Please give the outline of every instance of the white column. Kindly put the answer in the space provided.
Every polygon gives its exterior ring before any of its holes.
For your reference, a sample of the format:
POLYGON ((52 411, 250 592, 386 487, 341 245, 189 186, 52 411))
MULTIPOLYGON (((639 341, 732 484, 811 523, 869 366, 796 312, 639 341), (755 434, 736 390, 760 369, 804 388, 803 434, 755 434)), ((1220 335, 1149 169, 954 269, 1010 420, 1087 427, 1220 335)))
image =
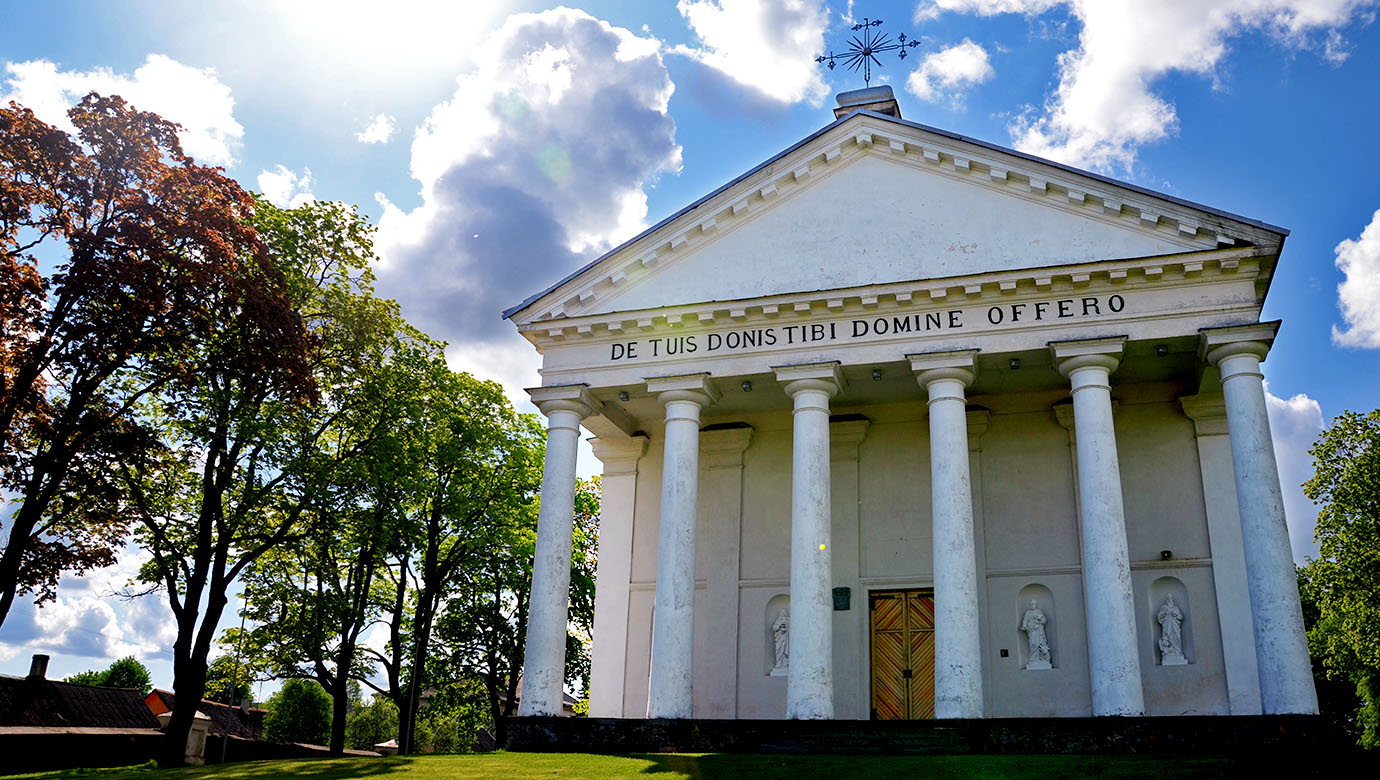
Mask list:
POLYGON ((581 421, 602 406, 590 393, 586 385, 580 384, 527 389, 533 402, 548 419, 548 428, 523 669, 523 691, 518 710, 520 716, 555 716, 561 713, 569 600, 569 587, 577 450, 581 421))
POLYGON ((596 593, 591 661, 589 717, 623 717, 623 710, 629 603, 638 464, 646 449, 648 438, 641 434, 629 437, 602 437, 591 440, 593 452, 603 464, 596 593))
POLYGON ((1207 359, 1220 370, 1227 415, 1251 606, 1263 713, 1268 714, 1319 712, 1286 522, 1278 472, 1269 427, 1260 361, 1266 356, 1278 322, 1204 330, 1207 359))
POLYGON ((1208 528, 1212 565, 1212 578, 1215 592, 1227 683, 1229 708, 1232 715, 1258 715, 1262 713, 1259 678, 1239 510, 1237 503, 1224 399, 1220 392, 1180 397, 1184 414, 1194 422, 1208 528))
POLYGON ((1123 501, 1110 392, 1110 374, 1118 365, 1125 338, 1114 338, 1050 343, 1055 366, 1070 379, 1073 398, 1083 563, 1083 575, 1093 712, 1095 716, 1145 714, 1135 613, 1126 536, 1123 501))
POLYGON ((845 385, 838 362, 777 367, 775 376, 794 403, 793 432, 791 562, 790 573, 789 672, 787 688, 787 717, 793 719, 832 719, 833 713, 831 561, 829 547, 831 533, 829 401, 845 385))
POLYGON ((648 391, 655 394, 666 409, 659 538, 654 606, 648 718, 692 718, 693 644, 700 416, 702 408, 717 400, 718 394, 705 373, 647 380, 648 391))
POLYGON ((976 562, 965 389, 976 376, 975 350, 962 350, 908 356, 919 384, 928 391, 931 476, 933 557, 935 608, 935 718, 983 718, 982 669, 976 562))

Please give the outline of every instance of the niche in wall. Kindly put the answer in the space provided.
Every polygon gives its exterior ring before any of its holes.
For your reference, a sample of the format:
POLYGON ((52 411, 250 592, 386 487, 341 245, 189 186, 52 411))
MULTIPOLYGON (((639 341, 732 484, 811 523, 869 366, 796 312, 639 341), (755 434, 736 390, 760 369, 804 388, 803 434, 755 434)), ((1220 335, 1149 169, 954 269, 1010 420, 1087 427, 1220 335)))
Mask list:
POLYGON ((1020 668, 1034 672, 1058 667, 1057 613, 1052 593, 1044 584, 1032 583, 1022 588, 1018 594, 1016 614, 1018 618, 1016 628, 1020 668), (1038 642, 1042 635, 1044 648, 1032 648, 1031 643, 1032 636, 1038 642))
POLYGON ((763 623, 765 636, 764 647, 764 674, 771 676, 786 676, 789 664, 790 596, 786 593, 780 593, 768 600, 764 612, 763 623), (782 632, 783 646, 778 654, 777 639, 778 631, 782 632))
POLYGON ((1196 656, 1192 629, 1190 597, 1186 587, 1179 579, 1166 575, 1152 582, 1148 592, 1149 596, 1148 614, 1150 629, 1149 636, 1153 637, 1152 652, 1155 664, 1159 666, 1174 666, 1194 663, 1196 656))

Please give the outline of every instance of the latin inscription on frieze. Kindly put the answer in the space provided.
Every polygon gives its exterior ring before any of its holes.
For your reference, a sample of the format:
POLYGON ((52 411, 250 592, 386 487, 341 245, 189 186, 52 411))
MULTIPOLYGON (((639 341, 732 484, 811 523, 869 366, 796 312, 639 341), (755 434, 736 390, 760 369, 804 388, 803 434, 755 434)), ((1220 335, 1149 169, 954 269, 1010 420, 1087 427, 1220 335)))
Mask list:
POLYGON ((1120 314, 1127 308, 1123 295, 1113 294, 1004 304, 815 322, 765 325, 760 327, 720 330, 690 334, 652 337, 610 344, 609 361, 622 361, 690 355, 706 355, 748 352, 761 349, 873 340, 918 335, 988 330, 1058 322, 1067 322, 1120 314))

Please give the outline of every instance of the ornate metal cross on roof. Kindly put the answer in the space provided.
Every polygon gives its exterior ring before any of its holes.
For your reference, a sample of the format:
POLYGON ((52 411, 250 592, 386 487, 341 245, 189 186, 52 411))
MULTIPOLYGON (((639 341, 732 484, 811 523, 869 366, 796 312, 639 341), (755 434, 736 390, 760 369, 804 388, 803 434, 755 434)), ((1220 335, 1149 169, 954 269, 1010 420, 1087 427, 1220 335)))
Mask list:
POLYGON ((894 41, 886 34, 873 29, 883 24, 882 19, 874 20, 864 17, 863 21, 854 25, 850 28, 853 32, 862 34, 852 36, 846 51, 837 55, 831 50, 827 56, 816 57, 816 63, 828 63, 828 68, 832 70, 836 64, 836 59, 840 60, 852 71, 862 70, 866 86, 870 86, 871 68, 873 64, 882 67, 881 61, 877 58, 877 54, 898 50, 899 59, 904 59, 907 55, 907 49, 920 45, 920 39, 909 39, 903 32, 894 41))

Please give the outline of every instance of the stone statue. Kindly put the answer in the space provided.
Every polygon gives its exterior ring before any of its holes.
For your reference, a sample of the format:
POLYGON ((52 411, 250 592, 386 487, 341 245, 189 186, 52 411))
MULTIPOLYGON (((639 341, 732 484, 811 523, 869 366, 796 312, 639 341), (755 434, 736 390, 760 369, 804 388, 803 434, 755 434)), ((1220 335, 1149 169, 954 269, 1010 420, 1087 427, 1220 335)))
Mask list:
POLYGON ((789 664, 789 617, 786 608, 781 608, 771 627, 773 637, 775 660, 773 670, 785 670, 789 664))
POLYGON ((1051 651, 1046 637, 1045 628, 1047 617, 1039 607, 1037 601, 1032 599, 1022 619, 1021 628, 1027 635, 1029 651, 1029 657, 1026 670, 1038 670, 1051 669, 1051 651))
POLYGON ((1166 598, 1165 602, 1158 611, 1157 620, 1161 627, 1161 636, 1158 643, 1161 653, 1161 665, 1183 665, 1188 663, 1182 648, 1182 629, 1183 613, 1175 603, 1173 595, 1169 594, 1166 598))

